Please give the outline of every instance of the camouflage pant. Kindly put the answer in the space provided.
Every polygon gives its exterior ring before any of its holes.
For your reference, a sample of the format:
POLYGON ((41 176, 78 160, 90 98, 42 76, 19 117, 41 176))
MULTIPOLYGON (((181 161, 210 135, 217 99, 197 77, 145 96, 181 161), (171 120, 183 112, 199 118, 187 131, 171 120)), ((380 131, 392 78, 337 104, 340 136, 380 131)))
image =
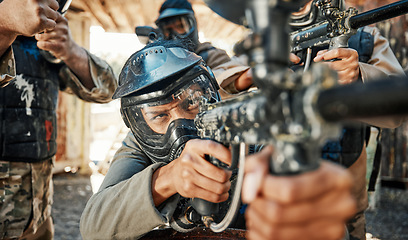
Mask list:
POLYGON ((0 161, 0 239, 18 239, 23 235, 28 236, 36 233, 38 229, 41 229, 42 224, 50 218, 51 214, 52 196, 53 192, 52 173, 53 161, 51 159, 38 163, 28 163, 16 162, 0 161))

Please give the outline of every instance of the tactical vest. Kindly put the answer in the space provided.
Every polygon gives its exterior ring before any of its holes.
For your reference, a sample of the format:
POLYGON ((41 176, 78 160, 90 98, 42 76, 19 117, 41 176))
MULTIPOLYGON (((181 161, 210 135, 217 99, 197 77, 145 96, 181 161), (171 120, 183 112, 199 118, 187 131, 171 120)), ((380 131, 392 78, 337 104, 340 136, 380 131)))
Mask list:
POLYGON ((58 73, 62 65, 53 64, 47 61, 40 53, 36 45, 36 39, 27 37, 18 37, 12 45, 15 57, 17 77, 7 86, 0 89, 1 107, 0 105, 1 127, 0 148, 1 160, 21 162, 39 162, 50 158, 55 155, 57 147, 56 144, 57 128, 56 111, 59 89, 58 73))
MULTIPOLYGON (((322 158, 328 160, 339 163, 344 166, 347 167, 351 166, 358 158, 361 154, 366 138, 366 129, 367 127, 363 124, 359 124, 359 126, 353 127, 347 127, 343 128, 341 136, 339 140, 335 141, 328 141, 324 146, 322 150, 322 158)), ((362 28, 360 28, 357 33, 350 38, 348 43, 350 48, 357 50, 359 55, 359 61, 362 62, 367 63, 371 57, 373 52, 374 44, 374 37, 370 33, 364 32, 362 28)))

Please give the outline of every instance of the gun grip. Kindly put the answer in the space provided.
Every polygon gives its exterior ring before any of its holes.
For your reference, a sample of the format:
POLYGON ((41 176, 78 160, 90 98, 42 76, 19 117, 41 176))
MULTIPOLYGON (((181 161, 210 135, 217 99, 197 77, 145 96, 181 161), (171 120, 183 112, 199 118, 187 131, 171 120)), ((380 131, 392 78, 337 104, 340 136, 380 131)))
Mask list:
POLYGON ((219 203, 215 203, 207 201, 203 199, 196 198, 192 198, 194 199, 191 199, 191 204, 196 211, 202 216, 212 216, 213 214, 217 214, 219 209, 219 203))
MULTIPOLYGON (((202 216, 212 216, 213 214, 217 214, 219 209, 219 204, 210 202, 203 199, 196 198, 192 198, 194 199, 191 199, 191 203, 194 209, 202 216)), ((205 159, 214 165, 220 168, 228 168, 229 166, 216 158, 206 154, 205 159)))
POLYGON ((205 159, 214 165, 220 168, 227 169, 229 169, 229 166, 223 162, 214 157, 210 155, 205 154, 205 159))

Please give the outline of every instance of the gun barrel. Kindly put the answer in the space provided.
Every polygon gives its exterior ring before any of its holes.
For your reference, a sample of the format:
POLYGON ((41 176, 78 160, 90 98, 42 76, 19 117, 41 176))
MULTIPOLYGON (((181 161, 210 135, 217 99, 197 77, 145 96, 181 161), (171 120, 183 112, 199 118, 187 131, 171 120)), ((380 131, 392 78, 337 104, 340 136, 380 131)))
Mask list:
POLYGON ((351 17, 349 21, 351 28, 355 29, 372 24, 385 20, 392 18, 408 13, 408 0, 403 0, 380 7, 351 17))
POLYGON ((363 84, 359 83, 340 86, 326 90, 320 93, 316 105, 317 110, 326 121, 336 122, 338 121, 354 119, 400 115, 408 115, 408 80, 406 76, 396 78, 391 79, 385 79, 363 84))
POLYGON ((292 50, 290 51, 295 52, 307 48, 314 45, 316 43, 322 43, 329 40, 327 36, 328 30, 327 32, 328 25, 327 21, 323 23, 318 25, 304 30, 294 32, 290 34, 290 39, 292 43, 292 50))

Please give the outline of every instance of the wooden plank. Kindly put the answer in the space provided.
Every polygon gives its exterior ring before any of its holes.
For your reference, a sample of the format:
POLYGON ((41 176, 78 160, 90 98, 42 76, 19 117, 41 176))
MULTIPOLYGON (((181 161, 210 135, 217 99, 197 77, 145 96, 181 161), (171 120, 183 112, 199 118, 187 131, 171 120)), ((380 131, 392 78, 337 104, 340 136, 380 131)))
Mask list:
POLYGON ((138 26, 142 26, 147 24, 145 20, 145 17, 143 11, 142 13, 141 5, 139 0, 134 1, 120 0, 121 4, 121 7, 123 14, 127 21, 129 26, 130 33, 135 33, 135 27, 138 26))
POLYGON ((100 2, 104 12, 106 13, 115 25, 115 31, 122 32, 131 32, 131 23, 129 23, 127 17, 127 13, 129 9, 126 2, 119 0, 100 0, 100 2), (123 5, 127 6, 125 7, 127 8, 123 8, 123 5))
POLYGON ((154 26, 156 26, 154 22, 158 18, 159 14, 159 10, 164 1, 165 0, 139 0, 139 1, 141 8, 141 14, 143 15, 144 19, 145 25, 154 26))
POLYGON ((104 8, 99 0, 74 0, 81 3, 78 3, 83 7, 85 11, 89 12, 102 27, 107 31, 118 31, 115 29, 117 29, 116 25, 113 21, 111 17, 106 13, 104 8))

